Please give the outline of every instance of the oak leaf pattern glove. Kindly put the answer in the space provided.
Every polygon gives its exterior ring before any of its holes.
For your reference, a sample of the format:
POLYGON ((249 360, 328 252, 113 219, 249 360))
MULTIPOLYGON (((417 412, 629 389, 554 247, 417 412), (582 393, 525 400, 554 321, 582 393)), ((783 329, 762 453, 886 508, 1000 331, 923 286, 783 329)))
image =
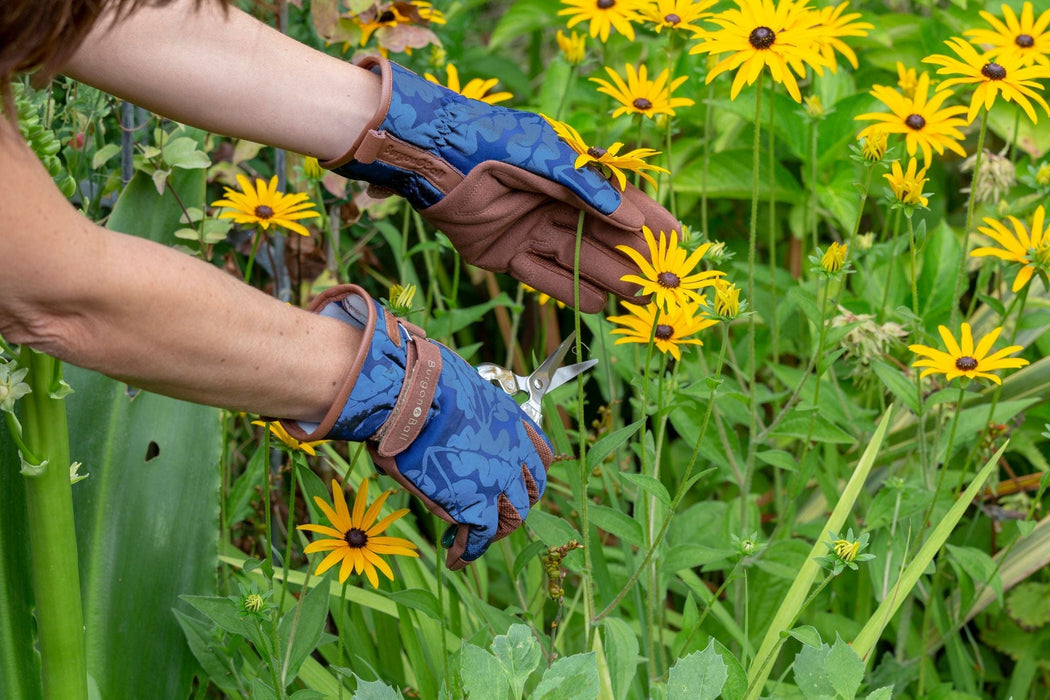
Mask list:
POLYGON ((430 511, 457 527, 446 557, 449 568, 459 569, 482 555, 490 544, 518 529, 546 487, 546 470, 553 458, 552 448, 538 426, 528 418, 511 397, 479 375, 476 369, 444 345, 428 339, 420 328, 390 314, 357 285, 344 285, 325 291, 311 306, 311 310, 362 329, 363 340, 338 398, 320 424, 281 421, 290 434, 300 440, 333 439, 365 442, 376 466, 422 500, 430 511))
POLYGON ((401 194, 430 223, 445 233, 466 261, 483 268, 511 275, 534 288, 570 305, 574 303, 573 267, 579 212, 586 212, 580 254, 580 309, 592 313, 602 310, 609 290, 622 297, 633 297, 639 287, 620 278, 636 271, 631 261, 615 249, 620 244, 647 251, 641 228, 644 223, 655 231, 681 230, 680 224, 665 209, 631 184, 622 193, 592 167, 574 168, 577 153, 558 136, 542 116, 470 99, 425 79, 382 57, 367 57, 358 64, 382 76, 382 96, 378 110, 351 149, 343 156, 323 165, 347 177, 370 182, 372 194, 401 194))

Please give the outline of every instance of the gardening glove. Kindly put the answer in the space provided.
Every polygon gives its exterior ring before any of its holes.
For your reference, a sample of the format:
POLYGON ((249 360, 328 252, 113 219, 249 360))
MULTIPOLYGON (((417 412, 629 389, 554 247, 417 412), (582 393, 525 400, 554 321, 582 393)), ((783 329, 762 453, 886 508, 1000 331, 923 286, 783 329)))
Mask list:
POLYGON ((542 432, 509 395, 480 376, 476 369, 444 345, 428 339, 421 329, 388 313, 359 286, 343 285, 326 291, 311 306, 311 310, 361 329, 364 337, 339 396, 320 424, 282 421, 289 433, 300 440, 334 439, 365 442, 376 466, 421 499, 430 511, 456 527, 454 540, 446 541, 448 568, 458 569, 481 556, 491 543, 518 529, 546 487, 546 470, 553 458, 552 448, 542 432))
POLYGON ((607 291, 629 299, 640 289, 620 278, 638 272, 630 259, 615 249, 620 244, 648 253, 641 229, 643 223, 655 231, 681 230, 681 225, 665 209, 632 185, 622 193, 595 169, 574 167, 577 154, 540 115, 496 106, 468 98, 424 79, 382 57, 367 57, 358 64, 382 76, 380 107, 348 153, 323 165, 347 177, 371 183, 370 193, 381 196, 396 193, 406 198, 428 222, 445 233, 466 261, 491 271, 506 272, 530 286, 570 305, 574 303, 573 267, 579 210, 586 212, 580 255, 580 309, 592 313, 603 310, 607 291))

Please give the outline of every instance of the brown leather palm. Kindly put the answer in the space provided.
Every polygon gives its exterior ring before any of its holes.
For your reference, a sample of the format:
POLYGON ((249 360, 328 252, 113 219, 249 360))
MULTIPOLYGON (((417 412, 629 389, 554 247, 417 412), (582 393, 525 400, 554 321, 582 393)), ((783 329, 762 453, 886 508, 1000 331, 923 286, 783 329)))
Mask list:
POLYGON ((545 178, 501 162, 489 161, 480 165, 448 192, 444 199, 420 212, 424 219, 446 234, 466 261, 488 270, 508 273, 524 283, 572 306, 574 302, 573 272, 579 211, 585 211, 580 252, 580 311, 595 313, 603 309, 609 291, 623 298, 634 297, 639 287, 620 281, 624 275, 639 274, 635 264, 615 246, 626 245, 648 254, 641 228, 643 224, 656 231, 680 230, 680 225, 669 212, 639 190, 629 184, 619 208, 607 217, 585 204, 567 188, 545 178))

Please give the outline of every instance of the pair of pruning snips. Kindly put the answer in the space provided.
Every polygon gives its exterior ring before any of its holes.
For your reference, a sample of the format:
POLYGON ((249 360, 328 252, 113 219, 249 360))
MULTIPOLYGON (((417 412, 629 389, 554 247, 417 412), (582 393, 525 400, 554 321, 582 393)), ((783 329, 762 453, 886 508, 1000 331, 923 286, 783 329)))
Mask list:
POLYGON ((488 363, 477 366, 477 370, 482 377, 494 383, 512 397, 522 392, 528 393, 528 398, 520 407, 538 425, 541 419, 542 399, 545 394, 575 378, 598 363, 597 358, 565 366, 560 366, 575 341, 575 330, 559 346, 537 369, 527 376, 518 375, 504 367, 488 363))

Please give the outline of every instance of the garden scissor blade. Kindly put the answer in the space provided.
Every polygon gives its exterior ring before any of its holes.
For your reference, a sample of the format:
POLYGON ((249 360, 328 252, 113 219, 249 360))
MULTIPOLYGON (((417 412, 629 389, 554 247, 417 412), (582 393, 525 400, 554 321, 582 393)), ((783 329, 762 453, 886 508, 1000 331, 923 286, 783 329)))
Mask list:
POLYGON ((482 377, 494 382, 511 397, 523 391, 530 397, 521 405, 522 410, 537 423, 541 421, 542 397, 550 391, 570 381, 597 364, 598 360, 594 359, 561 367, 562 362, 575 341, 574 331, 558 347, 536 370, 526 377, 514 373, 508 369, 494 364, 486 363, 478 366, 477 370, 482 377))

